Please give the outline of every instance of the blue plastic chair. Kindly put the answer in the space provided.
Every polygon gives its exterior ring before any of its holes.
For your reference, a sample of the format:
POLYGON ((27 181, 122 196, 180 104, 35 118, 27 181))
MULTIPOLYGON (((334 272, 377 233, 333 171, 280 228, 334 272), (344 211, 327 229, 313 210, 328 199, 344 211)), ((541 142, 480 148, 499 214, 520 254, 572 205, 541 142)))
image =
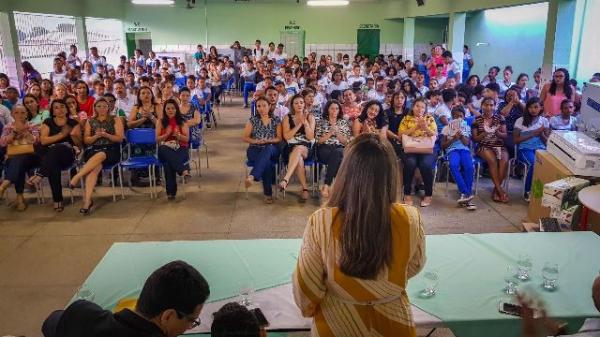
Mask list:
POLYGON ((232 89, 234 85, 235 81, 235 79, 232 75, 228 80, 227 82, 222 84, 222 92, 224 99, 228 95, 230 99, 230 105, 232 102, 233 93, 232 89))
MULTIPOLYGON (((156 140, 155 129, 147 128, 139 128, 137 129, 131 129, 127 130, 126 137, 128 142, 127 146, 128 154, 128 158, 119 164, 121 185, 122 189, 122 176, 123 170, 142 169, 148 169, 150 188, 151 189, 150 194, 151 198, 157 197, 156 186, 155 167, 161 165, 157 157, 153 155, 131 157, 131 145, 157 145, 156 140)), ((124 197, 124 193, 122 190, 122 194, 124 197)))

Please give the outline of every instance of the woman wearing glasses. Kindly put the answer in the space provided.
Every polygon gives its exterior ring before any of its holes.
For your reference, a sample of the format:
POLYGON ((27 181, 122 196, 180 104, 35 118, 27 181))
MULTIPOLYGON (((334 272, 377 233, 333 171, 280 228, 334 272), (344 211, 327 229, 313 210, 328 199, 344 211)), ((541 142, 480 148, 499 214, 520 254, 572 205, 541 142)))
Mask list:
POLYGON ((572 99, 576 104, 579 102, 579 98, 574 87, 570 83, 570 76, 568 70, 564 68, 560 68, 554 71, 552 82, 545 84, 541 91, 540 98, 543 103, 545 117, 550 118, 561 114, 561 104, 564 99, 572 99))

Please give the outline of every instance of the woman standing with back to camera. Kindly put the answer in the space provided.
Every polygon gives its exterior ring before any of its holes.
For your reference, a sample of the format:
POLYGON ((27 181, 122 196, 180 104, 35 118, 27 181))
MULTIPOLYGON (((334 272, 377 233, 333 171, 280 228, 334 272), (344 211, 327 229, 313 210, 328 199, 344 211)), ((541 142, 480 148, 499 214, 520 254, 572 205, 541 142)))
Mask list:
POLYGON ((396 155, 390 143, 375 134, 361 134, 352 141, 346 152, 330 199, 327 206, 315 212, 309 219, 305 232, 297 266, 293 276, 293 284, 295 301, 305 317, 313 317, 312 336, 327 337, 340 336, 380 336, 384 337, 415 336, 416 332, 409 301, 406 291, 407 280, 417 274, 425 264, 425 238, 420 215, 414 207, 396 203, 396 192, 399 178, 396 155))

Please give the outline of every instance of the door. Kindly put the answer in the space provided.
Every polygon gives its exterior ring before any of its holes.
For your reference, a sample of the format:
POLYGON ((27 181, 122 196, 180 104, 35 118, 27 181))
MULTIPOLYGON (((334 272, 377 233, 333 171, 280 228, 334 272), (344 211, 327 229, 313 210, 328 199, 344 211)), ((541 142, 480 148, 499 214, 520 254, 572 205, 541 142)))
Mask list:
POLYGON ((291 30, 287 31, 280 31, 280 41, 284 46, 284 50, 288 56, 290 58, 296 55, 301 59, 304 57, 305 49, 305 30, 291 30))
POLYGON ((380 29, 357 29, 357 53, 361 55, 368 55, 372 59, 379 54, 380 48, 380 29))

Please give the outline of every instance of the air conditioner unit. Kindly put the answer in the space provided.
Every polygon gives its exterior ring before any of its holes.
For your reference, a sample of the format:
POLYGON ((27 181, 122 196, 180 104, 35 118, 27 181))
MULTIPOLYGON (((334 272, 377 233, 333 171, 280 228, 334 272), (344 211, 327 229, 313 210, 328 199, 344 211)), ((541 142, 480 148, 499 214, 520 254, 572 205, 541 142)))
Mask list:
POLYGON ((548 140, 547 145, 547 151, 553 155, 575 175, 585 176, 600 177, 600 143, 581 132, 573 131, 553 131, 548 140))

